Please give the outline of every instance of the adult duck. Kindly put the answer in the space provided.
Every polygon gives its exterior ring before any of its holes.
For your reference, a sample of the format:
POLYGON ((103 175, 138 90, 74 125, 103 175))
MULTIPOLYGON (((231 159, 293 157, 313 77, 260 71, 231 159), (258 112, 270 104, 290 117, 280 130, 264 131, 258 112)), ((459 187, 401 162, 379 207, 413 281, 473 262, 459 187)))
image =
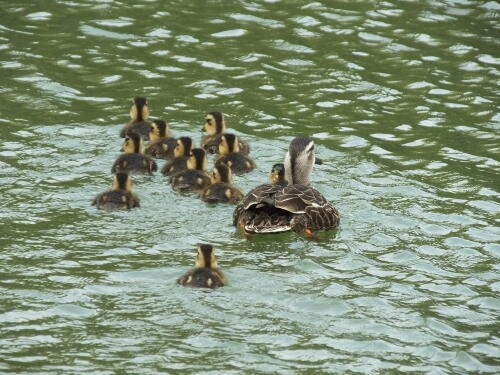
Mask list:
POLYGON ((233 215, 233 224, 242 228, 248 233, 269 233, 290 231, 303 232, 310 234, 314 231, 334 229, 339 223, 339 214, 335 207, 319 192, 310 185, 310 176, 315 160, 314 144, 313 140, 307 137, 296 137, 290 144, 284 162, 286 185, 282 183, 260 185, 248 193, 235 209, 233 215))

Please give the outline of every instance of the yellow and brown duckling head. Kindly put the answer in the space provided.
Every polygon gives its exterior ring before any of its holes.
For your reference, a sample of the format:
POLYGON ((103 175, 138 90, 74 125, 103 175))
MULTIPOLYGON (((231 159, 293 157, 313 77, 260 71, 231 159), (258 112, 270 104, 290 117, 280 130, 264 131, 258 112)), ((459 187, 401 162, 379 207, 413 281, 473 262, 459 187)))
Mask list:
POLYGON ((222 183, 232 184, 232 174, 231 169, 224 164, 219 164, 213 168, 212 173, 210 177, 212 185, 213 184, 219 183, 223 182, 222 183))
POLYGON ((130 116, 132 121, 137 122, 145 121, 148 119, 149 115, 149 105, 147 99, 143 97, 135 97, 131 106, 130 112, 130 116))
POLYGON ((149 135, 149 139, 153 142, 161 139, 162 138, 170 137, 170 130, 169 126, 165 121, 157 119, 158 120, 154 120, 151 124, 149 135))
POLYGON ((187 168, 195 170, 204 171, 207 169, 208 164, 208 160, 206 156, 206 154, 204 150, 200 148, 195 148, 191 150, 191 152, 189 158, 187 162, 187 168))
POLYGON ((200 268, 209 268, 214 269, 218 268, 217 260, 215 254, 215 250, 213 246, 208 244, 201 244, 198 248, 195 264, 195 267, 200 268))
POLYGON ((176 145, 174 149, 174 157, 190 156, 191 151, 192 147, 192 139, 189 137, 181 137, 177 139, 177 141, 176 145))
POLYGON ((114 176, 113 184, 112 186, 112 190, 122 190, 127 192, 131 192, 132 190, 132 180, 128 174, 126 173, 116 173, 114 176))
POLYGON ((138 134, 134 132, 128 132, 126 135, 122 148, 122 151, 126 153, 140 153, 140 154, 144 153, 144 145, 142 137, 138 134))
POLYGON ((224 115, 220 112, 208 112, 205 118, 205 122, 201 130, 208 133, 207 134, 211 136, 221 134, 225 131, 226 126, 225 125, 224 115))
POLYGON ((273 165, 269 178, 270 183, 273 184, 280 183, 284 183, 286 182, 285 177, 285 169, 284 164, 280 163, 273 165))
POLYGON ((229 133, 224 133, 221 138, 221 141, 219 145, 219 154, 222 155, 226 155, 232 152, 238 152, 240 151, 238 138, 236 135, 229 133))

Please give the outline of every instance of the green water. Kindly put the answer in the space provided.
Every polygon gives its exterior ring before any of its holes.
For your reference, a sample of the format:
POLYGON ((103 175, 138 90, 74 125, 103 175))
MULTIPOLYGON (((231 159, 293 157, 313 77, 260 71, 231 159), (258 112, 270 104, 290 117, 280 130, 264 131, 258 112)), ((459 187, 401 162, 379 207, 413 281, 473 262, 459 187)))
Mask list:
POLYGON ((500 373, 499 181, 499 3, 494 1, 236 1, 199 0, 195 1, 11 1, 1 2, 0 39, 0 188, 2 207, 0 214, 0 373, 33 374, 381 374, 391 373, 451 374, 500 373), (335 204, 341 214, 340 230, 321 234, 320 243, 295 234, 244 237, 231 226, 232 206, 210 206, 190 196, 175 194, 162 176, 138 176, 133 179, 143 207, 129 212, 100 212, 89 205, 93 197, 111 186, 110 168, 120 149, 119 129, 127 122, 130 99, 137 94, 149 97, 152 117, 168 120, 175 136, 190 135, 198 142, 205 111, 223 110, 230 128, 250 143, 257 170, 234 181, 244 192, 265 181, 272 165, 282 160, 290 138, 302 134, 315 138, 317 154, 326 162, 313 171, 313 185, 335 204), (230 285, 215 291, 189 290, 176 286, 174 280, 194 264, 195 247, 201 242, 213 243, 230 285))

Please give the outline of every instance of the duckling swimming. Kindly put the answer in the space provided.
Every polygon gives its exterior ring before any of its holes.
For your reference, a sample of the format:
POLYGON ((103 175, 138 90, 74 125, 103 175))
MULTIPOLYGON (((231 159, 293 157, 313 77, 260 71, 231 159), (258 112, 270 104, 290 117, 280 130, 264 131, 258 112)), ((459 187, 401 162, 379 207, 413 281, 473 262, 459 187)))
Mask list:
POLYGON ((248 157, 239 152, 239 145, 238 138, 236 135, 228 133, 224 133, 221 137, 219 145, 219 154, 216 159, 215 165, 226 164, 230 168, 233 173, 239 174, 246 173, 252 171, 255 167, 255 162, 248 157))
POLYGON ((184 274, 177 280, 177 284, 187 287, 195 287, 210 288, 214 289, 226 285, 227 282, 221 270, 218 266, 214 246, 207 244, 202 244, 198 246, 195 267, 184 274))
POLYGON ((233 185, 232 180, 232 174, 230 168, 223 164, 221 164, 214 168, 210 177, 211 185, 207 186, 200 194, 200 199, 209 203, 230 203, 234 204, 240 201, 244 195, 240 189, 233 185))
MULTIPOLYGON (((225 125, 224 115, 220 112, 209 112, 206 116, 202 131, 207 132, 207 135, 202 136, 201 145, 208 153, 213 154, 219 152, 219 143, 221 142, 221 138, 226 129, 226 123, 225 125)), ((247 155, 249 154, 249 144, 239 138, 239 149, 242 154, 247 155)))
POLYGON ((180 191, 198 191, 203 189, 210 184, 210 179, 206 172, 207 165, 208 163, 205 151, 200 148, 195 148, 191 150, 191 154, 186 165, 188 169, 177 173, 170 178, 170 182, 175 190, 180 191))
POLYGON ((174 158, 174 149, 177 143, 177 140, 171 136, 170 127, 162 120, 154 120, 151 124, 149 135, 150 143, 145 150, 145 154, 149 155, 154 158, 161 159, 165 159, 169 160, 174 158))
POLYGON ((140 207, 139 199, 132 191, 132 181, 128 174, 124 173, 117 173, 114 178, 112 189, 98 195, 93 199, 92 205, 95 205, 99 209, 128 209, 136 207, 140 207))
POLYGON ((150 174, 157 170, 157 163, 150 157, 143 154, 144 148, 142 137, 136 133, 128 133, 127 137, 126 137, 122 148, 124 153, 119 156, 114 163, 111 170, 112 173, 117 173, 122 172, 140 174, 150 174))
POLYGON ((267 233, 288 231, 303 232, 311 235, 313 231, 334 229, 339 223, 339 214, 335 207, 325 199, 323 195, 310 186, 310 174, 315 163, 314 144, 312 139, 305 137, 296 137, 290 144, 285 159, 285 179, 290 184, 286 185, 280 183, 260 185, 248 193, 235 209, 233 215, 233 225, 242 227, 246 232, 261 233, 267 233))
POLYGON ((135 97, 131 106, 130 113, 131 121, 122 129, 120 133, 120 137, 125 138, 129 132, 135 132, 141 135, 145 140, 149 140, 150 123, 147 120, 149 116, 149 107, 147 99, 143 97, 135 97))
POLYGON ((180 137, 176 142, 173 153, 174 153, 174 158, 170 161, 165 164, 161 171, 162 174, 166 176, 171 176, 177 173, 187 169, 187 162, 191 154, 192 144, 191 138, 187 137, 180 137))

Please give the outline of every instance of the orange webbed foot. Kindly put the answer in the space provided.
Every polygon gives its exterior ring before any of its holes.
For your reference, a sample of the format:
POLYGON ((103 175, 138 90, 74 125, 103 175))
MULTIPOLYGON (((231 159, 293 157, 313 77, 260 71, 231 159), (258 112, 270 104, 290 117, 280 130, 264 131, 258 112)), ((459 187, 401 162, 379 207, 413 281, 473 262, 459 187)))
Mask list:
POLYGON ((314 233, 311 229, 307 228, 304 231, 305 234, 310 238, 315 241, 321 241, 320 237, 314 234, 314 233))

